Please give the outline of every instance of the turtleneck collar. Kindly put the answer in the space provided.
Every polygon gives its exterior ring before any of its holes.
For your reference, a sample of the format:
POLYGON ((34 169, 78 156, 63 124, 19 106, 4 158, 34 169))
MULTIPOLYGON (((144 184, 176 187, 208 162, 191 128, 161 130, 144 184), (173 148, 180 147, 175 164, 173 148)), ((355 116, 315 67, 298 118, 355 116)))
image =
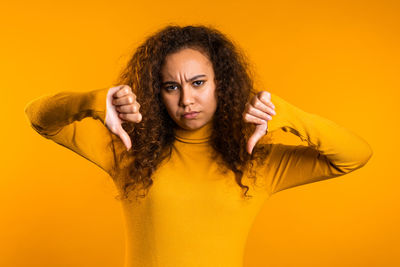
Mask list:
POLYGON ((195 130, 186 130, 181 128, 177 128, 175 131, 175 137, 177 141, 185 143, 192 143, 194 144, 207 143, 211 138, 212 122, 209 122, 200 128, 195 130))

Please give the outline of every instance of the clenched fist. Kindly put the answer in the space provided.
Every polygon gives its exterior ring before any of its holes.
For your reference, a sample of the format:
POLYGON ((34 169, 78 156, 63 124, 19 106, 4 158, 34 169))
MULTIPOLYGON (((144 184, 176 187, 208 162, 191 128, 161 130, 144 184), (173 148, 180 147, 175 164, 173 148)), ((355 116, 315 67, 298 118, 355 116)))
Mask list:
POLYGON ((128 150, 132 147, 131 140, 128 134, 122 127, 122 123, 127 122, 133 122, 138 123, 142 120, 142 116, 139 111, 140 105, 136 100, 136 96, 128 85, 121 85, 114 87, 110 88, 107 94, 106 105, 106 116, 105 123, 108 129, 113 133, 120 137, 120 138, 128 150))
POLYGON ((266 134, 268 127, 268 121, 271 120, 273 115, 276 115, 275 108, 274 104, 271 101, 271 94, 266 91, 261 91, 256 94, 246 105, 245 110, 242 115, 245 122, 257 124, 254 132, 247 142, 247 150, 250 155, 254 147, 259 140, 266 134))

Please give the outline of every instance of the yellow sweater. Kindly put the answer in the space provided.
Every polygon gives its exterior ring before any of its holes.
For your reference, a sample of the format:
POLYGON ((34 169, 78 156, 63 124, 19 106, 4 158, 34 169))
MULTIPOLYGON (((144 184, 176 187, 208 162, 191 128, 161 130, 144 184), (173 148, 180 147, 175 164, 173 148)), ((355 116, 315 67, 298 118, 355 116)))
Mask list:
MULTIPOLYGON (((123 201, 127 237, 126 266, 161 266, 165 267, 212 266, 240 267, 248 233, 256 216, 264 203, 272 194, 285 189, 346 174, 359 168, 366 164, 372 155, 371 147, 357 135, 325 118, 301 110, 272 93, 271 98, 277 114, 268 123, 268 136, 279 129, 296 135, 309 145, 288 145, 277 143, 269 144, 271 152, 263 165, 257 168, 258 181, 256 186, 252 186, 248 176, 244 177, 243 184, 250 186, 249 194, 254 198, 246 201, 241 198, 242 191, 235 181, 233 172, 229 172, 224 176, 219 173, 217 164, 208 156, 211 150, 208 141, 211 126, 208 124, 195 131, 177 131, 171 159, 162 163, 153 176, 154 182, 146 198, 139 202, 130 204, 123 201)), ((110 175, 116 159, 113 148, 107 145, 112 140, 116 147, 124 149, 122 142, 104 126, 107 88, 85 92, 62 92, 52 95, 46 95, 32 101, 26 106, 25 111, 32 127, 42 136, 70 149, 96 164, 110 175)))

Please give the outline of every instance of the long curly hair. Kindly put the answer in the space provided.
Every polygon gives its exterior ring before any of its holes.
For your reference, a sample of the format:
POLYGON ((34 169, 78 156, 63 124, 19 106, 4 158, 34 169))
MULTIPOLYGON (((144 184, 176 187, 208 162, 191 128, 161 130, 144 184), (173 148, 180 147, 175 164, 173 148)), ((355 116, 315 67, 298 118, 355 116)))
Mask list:
POLYGON ((199 25, 179 26, 170 24, 149 37, 138 47, 118 78, 116 84, 124 84, 130 86, 137 98, 142 116, 141 123, 126 122, 122 125, 133 141, 130 151, 123 150, 119 155, 117 172, 114 177, 118 184, 121 194, 116 198, 128 200, 131 192, 136 192, 136 197, 144 197, 153 183, 152 175, 162 161, 170 157, 175 137, 174 131, 177 125, 170 117, 161 99, 161 89, 162 81, 161 70, 167 55, 179 51, 184 48, 191 48, 196 49, 206 55, 212 63, 215 76, 217 103, 217 108, 214 114, 210 142, 214 152, 214 158, 224 174, 228 169, 234 172, 237 184, 245 191, 243 196, 249 198, 253 197, 246 194, 250 187, 242 183, 243 174, 249 169, 249 177, 256 178, 252 170, 254 158, 262 162, 269 152, 267 146, 259 144, 253 149, 253 153, 249 155, 246 150, 246 144, 254 129, 255 125, 244 122, 242 115, 244 111, 246 102, 257 93, 253 87, 253 72, 243 52, 221 32, 210 26, 199 25))

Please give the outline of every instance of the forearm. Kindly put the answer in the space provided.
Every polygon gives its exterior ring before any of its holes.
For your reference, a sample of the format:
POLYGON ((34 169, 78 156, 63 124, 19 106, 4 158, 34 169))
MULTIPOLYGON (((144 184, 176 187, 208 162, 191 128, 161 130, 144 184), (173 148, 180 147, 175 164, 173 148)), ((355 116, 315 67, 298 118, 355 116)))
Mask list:
POLYGON ((304 141, 308 142, 308 144, 318 150, 323 154, 339 169, 344 172, 348 172, 364 165, 372 155, 372 150, 369 144, 359 136, 351 132, 347 129, 327 119, 317 115, 306 112, 287 102, 275 94, 271 94, 271 100, 275 107, 276 115, 272 117, 272 120, 268 122, 268 131, 273 131, 280 128, 286 132, 290 132, 298 136, 304 141))
POLYGON ((79 92, 63 91, 55 94, 43 96, 33 100, 25 106, 25 112, 33 128, 41 134, 44 135, 54 135, 65 126, 75 121, 79 121, 87 117, 92 117, 99 120, 104 124, 105 120, 106 106, 106 101, 107 89, 98 89, 86 92, 79 92))

